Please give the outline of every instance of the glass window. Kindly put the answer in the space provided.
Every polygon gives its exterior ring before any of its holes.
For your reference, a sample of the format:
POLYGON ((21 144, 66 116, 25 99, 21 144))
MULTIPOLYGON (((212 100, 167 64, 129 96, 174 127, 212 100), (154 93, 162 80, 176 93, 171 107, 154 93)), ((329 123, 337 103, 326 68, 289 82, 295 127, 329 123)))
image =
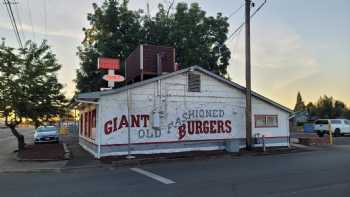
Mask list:
POLYGON ((278 127, 278 116, 276 115, 255 115, 255 126, 256 128, 267 127, 278 127))
POLYGON ((341 120, 331 120, 331 124, 341 124, 341 120))
POLYGON ((262 127, 266 126, 266 120, 265 116, 255 116, 255 126, 258 127, 262 127))
POLYGON ((350 121, 348 120, 344 120, 345 124, 350 125, 350 121))

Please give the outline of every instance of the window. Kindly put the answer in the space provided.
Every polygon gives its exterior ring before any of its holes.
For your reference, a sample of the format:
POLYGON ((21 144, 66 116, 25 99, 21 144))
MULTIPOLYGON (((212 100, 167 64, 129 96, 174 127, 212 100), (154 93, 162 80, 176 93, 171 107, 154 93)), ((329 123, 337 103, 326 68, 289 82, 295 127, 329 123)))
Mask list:
POLYGON ((344 120, 345 124, 350 125, 350 121, 346 120, 344 120))
POLYGON ((80 126, 79 127, 80 131, 80 135, 83 135, 83 129, 84 131, 83 126, 84 118, 82 113, 80 116, 80 126))
POLYGON ((189 72, 188 75, 188 91, 191 92, 200 92, 200 84, 201 86, 200 81, 201 83, 200 78, 200 74, 195 74, 191 72, 189 72))
POLYGON ((278 127, 278 116, 276 115, 255 115, 255 128, 265 128, 274 127, 278 127))
POLYGON ((328 120, 318 120, 314 122, 316 123, 314 124, 320 124, 318 125, 324 124, 328 124, 328 120))
POLYGON ((331 124, 341 124, 341 120, 331 120, 331 124))
POLYGON ((92 128, 96 128, 96 110, 95 108, 92 112, 92 128))
POLYGON ((85 112, 84 115, 85 120, 84 123, 84 133, 83 131, 85 138, 87 136, 88 130, 88 122, 89 118, 88 120, 89 116, 88 112, 85 112))

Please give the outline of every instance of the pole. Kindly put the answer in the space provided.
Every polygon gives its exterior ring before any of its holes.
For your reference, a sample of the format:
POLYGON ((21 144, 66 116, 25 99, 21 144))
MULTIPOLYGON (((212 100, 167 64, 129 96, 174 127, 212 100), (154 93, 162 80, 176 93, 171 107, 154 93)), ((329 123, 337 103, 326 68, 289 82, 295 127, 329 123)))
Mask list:
POLYGON ((251 110, 252 112, 251 105, 251 67, 250 46, 250 12, 251 0, 245 0, 245 41, 246 71, 246 146, 247 150, 251 150, 252 140, 252 116, 251 110))
POLYGON ((328 124, 329 136, 329 144, 331 144, 332 146, 333 142, 333 137, 331 124, 330 120, 328 120, 328 124))
POLYGON ((135 157, 131 155, 131 138, 130 129, 131 131, 130 126, 130 112, 131 108, 130 95, 130 91, 128 88, 127 93, 127 114, 128 118, 127 116, 128 122, 128 154, 126 158, 128 159, 132 159, 135 158, 135 157))

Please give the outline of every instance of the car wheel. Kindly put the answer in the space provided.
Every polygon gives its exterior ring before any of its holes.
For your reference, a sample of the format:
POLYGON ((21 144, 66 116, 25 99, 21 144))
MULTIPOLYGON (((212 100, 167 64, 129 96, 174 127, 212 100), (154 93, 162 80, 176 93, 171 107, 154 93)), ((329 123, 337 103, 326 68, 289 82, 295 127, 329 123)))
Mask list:
POLYGON ((334 136, 337 137, 338 137, 342 134, 341 133, 339 128, 336 128, 334 132, 334 136))
POLYGON ((323 137, 324 136, 324 132, 320 131, 317 131, 317 135, 320 137, 323 137))

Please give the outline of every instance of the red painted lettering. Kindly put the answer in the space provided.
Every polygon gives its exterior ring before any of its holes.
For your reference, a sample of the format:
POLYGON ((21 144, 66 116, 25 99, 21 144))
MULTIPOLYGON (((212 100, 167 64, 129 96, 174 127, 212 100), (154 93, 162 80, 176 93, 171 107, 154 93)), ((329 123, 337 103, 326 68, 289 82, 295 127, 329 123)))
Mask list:
POLYGON ((193 133, 194 135, 195 127, 194 129, 195 123, 194 121, 189 121, 188 124, 188 134, 192 135, 193 133))
POLYGON ((114 118, 113 119, 113 132, 117 131, 118 129, 117 125, 118 121, 117 123, 118 118, 116 117, 114 118))
POLYGON ((149 117, 150 116, 146 114, 142 114, 141 117, 141 118, 144 122, 143 127, 147 127, 148 125, 149 117))
POLYGON ((196 128, 196 134, 203 133, 202 126, 202 122, 201 121, 197 121, 195 122, 196 128))
POLYGON ((224 129, 224 122, 222 120, 218 120, 220 121, 217 121, 218 127, 218 133, 225 132, 224 129))
POLYGON ((183 139, 186 134, 186 127, 183 123, 183 125, 181 125, 178 129, 179 140, 183 139))
POLYGON ((216 133, 217 131, 215 127, 216 123, 216 121, 212 121, 211 119, 210 124, 210 133, 216 133))
POLYGON ((204 121, 203 124, 203 130, 206 135, 209 131, 210 130, 209 125, 209 121, 204 121))
POLYGON ((140 115, 131 115, 131 127, 140 127, 140 115))
POLYGON ((110 120, 106 122, 104 126, 104 131, 106 135, 110 134, 112 131, 112 121, 110 120))
POLYGON ((118 129, 119 129, 123 128, 128 127, 128 121, 126 116, 124 114, 121 118, 121 121, 120 121, 118 129))
POLYGON ((225 131, 226 133, 230 133, 232 128, 231 127, 231 121, 230 120, 226 120, 225 123, 225 125, 227 129, 225 131))

